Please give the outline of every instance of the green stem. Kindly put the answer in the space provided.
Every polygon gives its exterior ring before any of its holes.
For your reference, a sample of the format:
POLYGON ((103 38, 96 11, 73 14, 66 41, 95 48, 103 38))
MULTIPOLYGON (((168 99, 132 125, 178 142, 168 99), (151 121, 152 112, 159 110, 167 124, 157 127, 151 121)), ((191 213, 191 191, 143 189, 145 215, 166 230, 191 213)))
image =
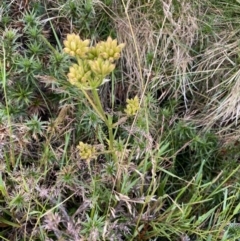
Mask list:
MULTIPOLYGON (((10 136, 10 164, 7 160, 7 162, 6 162, 8 170, 10 170, 10 166, 14 167, 15 165, 14 147, 14 143, 12 139, 12 134, 11 119, 9 107, 9 101, 7 97, 7 82, 6 63, 6 54, 4 45, 2 49, 3 53, 3 62, 0 62, 0 69, 3 85, 3 89, 6 108, 8 125, 10 136)), ((6 159, 8 160, 8 158, 6 159)))
MULTIPOLYGON (((90 103, 93 107, 101 119, 104 121, 108 128, 109 140, 109 144, 108 142, 109 147, 108 148, 111 154, 115 164, 116 165, 118 164, 117 159, 117 157, 114 150, 114 142, 113 127, 112 118, 109 114, 107 117, 104 111, 102 105, 97 89, 92 89, 92 91, 93 97, 92 95, 93 100, 89 97, 85 91, 83 91, 85 95, 88 99, 90 103)), ((117 178, 116 183, 117 190, 120 190, 120 178, 117 178)))
POLYGON ((101 119, 105 122, 106 122, 106 119, 105 114, 103 114, 99 111, 98 106, 96 106, 85 90, 81 89, 85 96, 88 100, 90 104, 91 104, 93 108, 97 113, 101 119))
MULTIPOLYGON (((109 149, 112 155, 112 157, 117 168, 118 162, 118 160, 116 154, 114 150, 114 140, 113 129, 112 118, 109 114, 108 119, 108 124, 109 140, 109 149)), ((118 174, 116 180, 116 185, 117 191, 120 191, 121 183, 121 177, 118 177, 118 174)))
POLYGON ((105 114, 102 106, 101 101, 98 94, 97 89, 93 89, 92 91, 94 100, 96 104, 99 111, 104 117, 105 124, 106 124, 108 128, 109 138, 109 149, 112 153, 115 163, 116 161, 116 157, 114 151, 114 144, 113 146, 114 141, 113 132, 112 118, 109 114, 108 119, 105 114))
MULTIPOLYGON (((93 190, 93 194, 95 198, 95 194, 96 188, 95 181, 93 177, 92 169, 91 168, 90 161, 88 161, 88 166, 90 174, 92 180, 93 190)), ((96 203, 95 204, 96 201, 94 197, 94 201, 93 206, 91 210, 90 215, 91 219, 92 219, 94 218, 96 203)))
POLYGON ((98 109, 98 110, 103 118, 104 118, 104 122, 105 122, 107 126, 108 124, 108 119, 107 119, 101 103, 101 101, 98 94, 97 89, 92 89, 93 97, 93 98, 98 109))
MULTIPOLYGON (((109 139, 109 148, 112 152, 114 148, 113 145, 114 139, 113 135, 113 131, 112 118, 111 116, 108 116, 108 125, 109 139)), ((113 154, 114 156, 114 151, 113 154)))

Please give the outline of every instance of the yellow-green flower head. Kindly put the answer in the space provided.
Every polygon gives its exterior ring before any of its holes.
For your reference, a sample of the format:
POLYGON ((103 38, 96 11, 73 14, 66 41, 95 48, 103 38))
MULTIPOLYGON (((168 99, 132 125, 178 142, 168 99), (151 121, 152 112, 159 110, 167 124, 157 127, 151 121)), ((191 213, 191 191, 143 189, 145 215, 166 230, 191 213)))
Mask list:
POLYGON ((79 87, 79 88, 88 89, 90 88, 89 82, 91 81, 91 77, 92 73, 89 67, 86 62, 86 60, 80 60, 79 59, 78 64, 75 64, 69 68, 68 78, 70 83, 79 87))
POLYGON ((116 39, 114 40, 110 37, 108 37, 107 41, 103 41, 101 42, 96 45, 96 49, 99 51, 100 55, 103 59, 110 60, 108 61, 113 62, 116 60, 120 58, 120 53, 123 48, 124 48, 125 44, 122 43, 122 44, 117 45, 117 41, 116 39))
POLYGON ((112 64, 109 60, 104 60, 101 58, 99 58, 95 60, 89 60, 89 65, 93 73, 94 73, 98 76, 104 77, 111 73, 114 70, 115 66, 116 65, 112 64))
POLYGON ((81 40, 79 36, 73 33, 74 34, 69 34, 67 35, 67 39, 63 42, 65 47, 64 50, 67 53, 72 56, 80 57, 81 58, 85 58, 88 51, 89 51, 89 47, 90 40, 81 40))
POLYGON ((79 145, 77 147, 79 151, 80 157, 85 160, 90 161, 91 159, 95 159, 96 157, 96 151, 94 146, 88 144, 82 143, 84 142, 79 142, 79 145))
POLYGON ((134 116, 140 108, 140 104, 138 96, 136 96, 132 99, 127 99, 127 106, 125 110, 124 110, 127 115, 130 116, 134 116))
POLYGON ((97 48, 93 46, 91 47, 90 47, 88 52, 87 55, 87 59, 91 60, 95 60, 96 59, 100 56, 100 52, 99 52, 98 48, 97 48))

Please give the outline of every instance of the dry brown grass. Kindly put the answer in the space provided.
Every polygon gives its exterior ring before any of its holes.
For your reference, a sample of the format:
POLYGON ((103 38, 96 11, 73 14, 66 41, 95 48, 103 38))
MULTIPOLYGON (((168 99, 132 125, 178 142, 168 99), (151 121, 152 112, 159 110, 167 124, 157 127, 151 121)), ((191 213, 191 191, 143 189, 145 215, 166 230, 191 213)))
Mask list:
POLYGON ((219 125, 225 124, 238 123, 239 113, 239 90, 240 86, 239 84, 240 78, 239 71, 237 67, 236 59, 239 49, 238 42, 235 38, 236 34, 229 35, 226 33, 219 42, 215 43, 205 51, 202 55, 202 61, 198 68, 200 73, 200 69, 204 70, 208 69, 209 73, 206 79, 205 90, 205 95, 209 97, 208 100, 206 109, 208 118, 211 118, 211 121, 208 121, 209 127, 217 123, 221 124, 219 125))
POLYGON ((125 84, 128 83, 128 91, 138 89, 140 93, 153 79, 151 85, 155 90, 165 88, 164 91, 176 96, 183 95, 187 107, 187 101, 186 92, 191 91, 192 85, 189 75, 193 60, 191 52, 193 46, 197 40, 198 34, 197 13, 189 1, 179 1, 176 7, 172 1, 150 1, 144 4, 139 1, 128 1, 125 5, 125 16, 121 14, 117 15, 118 11, 114 8, 114 15, 113 20, 119 41, 127 44, 123 51, 123 64, 125 68, 124 79, 125 84), (148 63, 148 54, 153 54, 152 62, 148 63))
MULTIPOLYGON (((200 100, 204 106, 201 110, 200 115, 196 115, 195 118, 199 124, 203 126, 207 129, 214 127, 220 128, 219 134, 228 136, 227 139, 232 139, 229 135, 229 131, 231 131, 232 135, 236 135, 235 129, 239 121, 240 100, 239 96, 240 84, 240 74, 238 66, 239 58, 239 45, 237 36, 240 32, 233 27, 234 22, 229 21, 224 23, 223 11, 218 10, 218 17, 213 24, 209 35, 205 34, 205 38, 203 42, 206 46, 198 56, 195 66, 195 81, 198 87, 198 91, 196 91, 196 96, 201 96, 198 100, 200 100)), ((208 8, 209 13, 215 13, 216 9, 208 8)))
MULTIPOLYGON (((183 98, 186 110, 186 119, 196 120, 198 124, 208 129, 214 126, 225 126, 224 132, 238 124, 240 105, 239 91, 240 87, 239 72, 236 61, 238 58, 239 46, 237 37, 238 33, 231 22, 224 22, 223 17, 224 13, 220 10, 215 8, 210 5, 206 9, 205 2, 192 4, 189 0, 174 2, 172 0, 150 1, 144 4, 140 1, 127 1, 125 5, 126 8, 125 15, 117 15, 118 11, 114 9, 115 14, 113 20, 117 32, 117 36, 120 42, 125 42, 126 46, 123 53, 123 64, 126 70, 124 76, 124 84, 128 83, 127 89, 131 93, 135 88, 142 92, 147 84, 152 88, 161 89, 162 96, 158 99, 164 98, 167 94, 175 97, 176 99, 183 98), (208 14, 216 14, 217 10, 218 16, 213 23, 213 31, 208 34, 202 32, 202 17, 208 14), (154 53, 153 61, 151 64, 147 61, 149 53, 154 53), (201 45, 200 52, 196 52, 195 46, 201 45)), ((116 4, 116 8, 120 6, 116 4)))

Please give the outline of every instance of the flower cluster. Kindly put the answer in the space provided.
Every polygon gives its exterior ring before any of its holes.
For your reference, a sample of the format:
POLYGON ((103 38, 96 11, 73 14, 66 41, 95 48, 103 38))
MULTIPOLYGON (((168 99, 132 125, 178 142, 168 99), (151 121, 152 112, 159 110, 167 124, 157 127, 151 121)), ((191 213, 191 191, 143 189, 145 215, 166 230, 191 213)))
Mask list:
POLYGON ((126 44, 121 44, 117 45, 117 40, 112 40, 112 38, 110 37, 108 37, 107 41, 103 42, 103 41, 101 42, 96 45, 96 49, 98 50, 99 54, 102 58, 111 61, 109 62, 114 62, 116 60, 120 58, 120 53, 123 48, 125 45, 126 44))
POLYGON ((98 58, 98 59, 91 61, 93 60, 89 60, 89 65, 93 73, 97 75, 98 76, 102 76, 104 77, 109 74, 114 70, 115 66, 114 64, 110 64, 112 63, 108 60, 103 60, 102 58, 98 58))
POLYGON ((127 106, 125 110, 124 110, 127 115, 130 116, 134 116, 140 108, 140 104, 138 96, 136 96, 132 99, 127 99, 127 106))
POLYGON ((68 77, 69 81, 72 85, 75 85, 81 89, 81 88, 86 89, 91 89, 91 87, 89 84, 92 77, 92 73, 91 70, 85 60, 81 60, 81 58, 78 62, 78 64, 73 64, 69 69, 68 77))
POLYGON ((105 77, 111 73, 115 68, 114 62, 120 58, 120 53, 124 46, 124 44, 117 44, 117 40, 114 40, 110 37, 108 37, 107 41, 98 43, 96 46, 89 47, 90 40, 81 40, 80 37, 74 34, 69 34, 64 42, 64 51, 70 55, 76 58, 78 63, 70 67, 68 75, 69 82, 74 85, 75 85, 81 89, 95 89, 99 86, 105 83, 105 77))
POLYGON ((89 144, 83 143, 84 142, 79 142, 79 145, 77 147, 79 150, 80 157, 85 160, 90 161, 91 159, 95 159, 96 157, 96 151, 95 147, 89 144))
POLYGON ((64 42, 65 47, 64 50, 65 52, 72 56, 83 58, 85 58, 87 53, 88 53, 89 49, 89 46, 88 48, 90 41, 88 40, 81 40, 79 36, 74 34, 68 34, 67 37, 66 41, 65 39, 64 42))

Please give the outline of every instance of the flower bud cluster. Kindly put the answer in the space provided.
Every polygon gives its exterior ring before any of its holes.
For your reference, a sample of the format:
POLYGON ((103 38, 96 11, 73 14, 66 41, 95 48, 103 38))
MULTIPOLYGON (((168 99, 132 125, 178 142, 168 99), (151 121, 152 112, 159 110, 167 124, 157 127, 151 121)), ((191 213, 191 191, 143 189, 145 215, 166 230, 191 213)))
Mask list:
POLYGON ((85 60, 81 60, 81 58, 78 62, 78 64, 73 64, 69 69, 68 77, 69 81, 72 85, 75 85, 81 89, 81 88, 86 89, 91 89, 91 86, 89 85, 89 81, 92 77, 92 73, 91 70, 85 60))
POLYGON ((114 70, 115 66, 114 64, 110 64, 112 63, 108 60, 104 60, 101 58, 99 58, 95 60, 89 60, 89 65, 93 73, 97 75, 98 76, 104 77, 108 75, 114 70))
POLYGON ((124 110, 127 115, 130 116, 134 116, 140 108, 140 102, 138 96, 136 96, 132 99, 127 99, 127 106, 125 110, 124 110))
POLYGON ((106 82, 105 77, 111 73, 115 68, 114 62, 120 58, 120 53, 123 48, 126 44, 117 44, 117 40, 112 40, 112 38, 108 37, 107 41, 98 43, 97 46, 89 47, 90 40, 81 40, 79 36, 74 34, 69 34, 64 42, 65 47, 64 51, 77 59, 78 63, 70 67, 68 75, 69 82, 74 85, 75 85, 81 89, 95 89, 99 86, 106 82))
POLYGON ((96 152, 95 147, 89 144, 83 143, 84 142, 79 142, 79 145, 77 147, 79 150, 80 157, 85 160, 90 161, 91 159, 95 159, 96 157, 96 152))
POLYGON ((121 44, 117 45, 117 40, 112 40, 112 38, 110 37, 108 37, 107 41, 103 42, 103 41, 99 43, 96 46, 97 51, 98 49, 99 54, 102 58, 111 61, 109 62, 114 62, 114 61, 119 59, 120 57, 120 53, 124 47, 125 45, 126 44, 121 44))
POLYGON ((89 50, 89 46, 90 40, 81 40, 79 36, 74 34, 70 34, 66 36, 68 37, 66 38, 68 39, 64 40, 65 49, 64 47, 64 52, 65 52, 72 56, 81 58, 85 58, 89 50))

